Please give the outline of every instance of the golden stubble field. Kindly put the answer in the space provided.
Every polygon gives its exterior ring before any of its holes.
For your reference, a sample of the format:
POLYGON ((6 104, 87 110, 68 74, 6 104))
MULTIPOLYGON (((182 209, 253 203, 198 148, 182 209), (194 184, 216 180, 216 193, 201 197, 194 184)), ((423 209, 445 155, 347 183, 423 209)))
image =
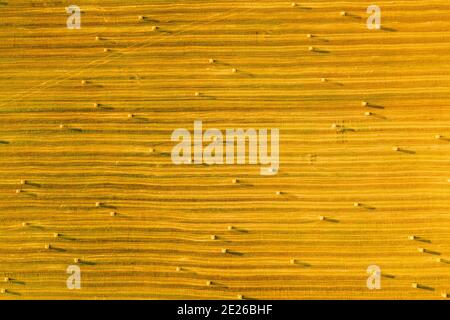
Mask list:
POLYGON ((449 1, 303 1, 294 6, 288 1, 194 1, 94 0, 56 1, 0 0, 0 299, 242 299, 442 299, 450 289, 450 19, 449 1), (194 120, 202 120, 204 128, 280 128, 280 170, 276 176, 259 176, 259 165, 173 165, 171 134, 177 127, 192 130, 194 120), (67 30, 65 7, 74 3, 81 8, 81 30, 67 30), (375 3, 382 9, 382 30, 368 30, 366 8, 375 3), (377 265, 382 269, 381 290, 369 290, 366 285, 368 265, 377 265), (68 290, 66 267, 77 264, 81 269, 81 290, 68 290))

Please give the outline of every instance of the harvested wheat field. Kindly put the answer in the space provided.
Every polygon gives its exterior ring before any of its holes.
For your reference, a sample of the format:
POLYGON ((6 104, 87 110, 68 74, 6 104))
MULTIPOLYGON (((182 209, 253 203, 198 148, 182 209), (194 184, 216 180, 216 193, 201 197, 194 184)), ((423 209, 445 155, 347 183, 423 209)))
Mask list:
POLYGON ((450 3, 446 0, 376 1, 381 10, 381 29, 367 28, 367 8, 374 2, 354 0, 342 1, 320 0, 292 3, 288 1, 120 0, 0 0, 0 299, 446 299, 450 291, 450 3), (179 127, 193 132, 195 121, 202 121, 203 129, 279 129, 279 170, 270 175, 260 175, 261 164, 175 164, 170 156, 175 145, 170 136, 179 127), (80 7, 80 28, 68 29, 69 5, 80 7), (369 265, 381 272, 380 287, 368 289, 369 265), (81 271, 81 288, 69 288, 69 266, 81 271))

